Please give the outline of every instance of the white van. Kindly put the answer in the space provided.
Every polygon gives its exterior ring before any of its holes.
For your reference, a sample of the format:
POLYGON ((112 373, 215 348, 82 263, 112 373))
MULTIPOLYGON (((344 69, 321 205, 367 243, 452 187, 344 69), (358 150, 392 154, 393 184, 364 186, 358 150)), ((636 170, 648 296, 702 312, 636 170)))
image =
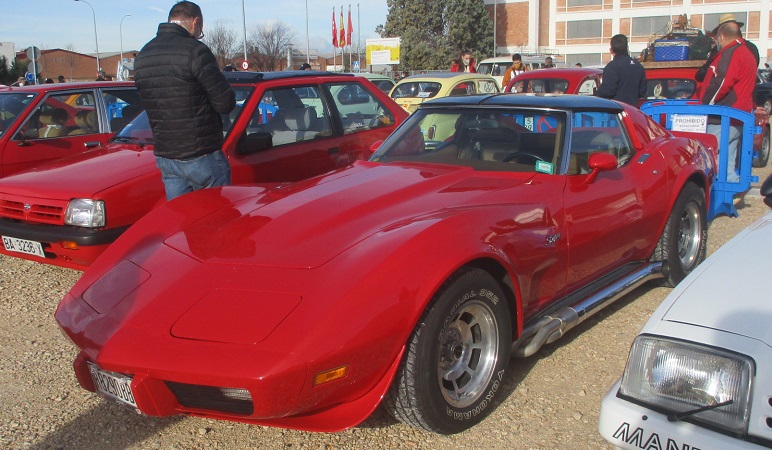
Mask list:
MULTIPOLYGON (((476 67, 477 72, 483 74, 492 76, 497 82, 501 90, 502 87, 503 75, 512 64, 512 55, 484 59, 476 67)), ((552 57, 555 67, 566 67, 563 55, 545 54, 521 53, 522 62, 528 67, 528 70, 538 69, 544 67, 544 61, 547 56, 552 57)))

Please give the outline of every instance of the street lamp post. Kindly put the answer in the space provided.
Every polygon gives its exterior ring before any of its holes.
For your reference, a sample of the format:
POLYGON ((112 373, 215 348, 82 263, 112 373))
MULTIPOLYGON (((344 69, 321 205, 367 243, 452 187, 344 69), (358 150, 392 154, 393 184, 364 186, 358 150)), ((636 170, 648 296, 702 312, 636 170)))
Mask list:
POLYGON ((130 15, 132 14, 128 13, 123 16, 123 17, 120 22, 119 28, 120 50, 120 57, 119 70, 118 79, 121 80, 123 79, 122 70, 123 72, 123 62, 124 56, 123 58, 122 36, 122 28, 123 20, 127 17, 132 16, 130 15))
POLYGON ((306 0, 305 3, 306 26, 306 52, 307 58, 306 64, 307 62, 310 66, 310 58, 309 37, 309 28, 308 7, 308 0, 306 0))
POLYGON ((93 6, 85 0, 75 0, 73 1, 85 3, 92 9, 92 13, 94 26, 94 30, 96 47, 97 60, 97 64, 98 74, 102 70, 99 52, 97 32, 97 25, 96 21, 95 12, 93 6))

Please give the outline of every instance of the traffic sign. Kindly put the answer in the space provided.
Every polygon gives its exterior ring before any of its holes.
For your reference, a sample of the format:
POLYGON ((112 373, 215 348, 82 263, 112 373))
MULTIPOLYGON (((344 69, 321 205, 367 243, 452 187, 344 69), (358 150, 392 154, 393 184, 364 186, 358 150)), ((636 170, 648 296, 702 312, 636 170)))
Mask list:
POLYGON ((27 58, 31 60, 32 59, 39 59, 41 55, 40 50, 40 49, 34 46, 29 46, 25 51, 27 54, 27 58))
POLYGON ((247 60, 244 60, 241 65, 242 69, 244 70, 248 70, 249 66, 249 64, 247 60))
POLYGON ((360 69, 360 62, 358 61, 353 61, 353 69, 359 71, 360 69))
POLYGON ((27 72, 26 74, 25 72, 25 80, 31 83, 35 82, 35 74, 31 72, 27 72))

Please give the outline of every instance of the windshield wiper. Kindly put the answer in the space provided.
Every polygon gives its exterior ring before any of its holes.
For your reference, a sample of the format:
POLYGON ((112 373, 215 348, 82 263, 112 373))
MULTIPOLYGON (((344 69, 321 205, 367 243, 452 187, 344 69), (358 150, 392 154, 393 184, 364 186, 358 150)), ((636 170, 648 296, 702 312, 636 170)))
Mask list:
POLYGON ((684 418, 695 414, 729 405, 733 403, 733 400, 730 400, 712 405, 709 405, 691 410, 686 411, 678 413, 676 412, 667 415, 667 420, 670 422, 676 422, 684 418))

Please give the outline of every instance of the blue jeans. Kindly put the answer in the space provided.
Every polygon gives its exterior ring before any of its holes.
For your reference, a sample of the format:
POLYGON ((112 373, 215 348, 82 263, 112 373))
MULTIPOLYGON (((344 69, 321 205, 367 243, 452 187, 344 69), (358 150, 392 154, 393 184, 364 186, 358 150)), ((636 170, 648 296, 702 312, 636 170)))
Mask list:
POLYGON ((231 181, 230 166, 223 152, 219 150, 202 156, 186 160, 180 160, 156 157, 156 164, 161 172, 166 194, 167 201, 189 192, 206 188, 229 185, 231 181))
MULTIPOLYGON (((727 182, 739 182, 740 178, 736 170, 737 156, 740 143, 741 129, 739 126, 729 126, 728 152, 727 159, 728 159, 726 171, 727 182)), ((707 124, 707 133, 714 134, 718 140, 719 149, 721 149, 721 124, 707 124)))

